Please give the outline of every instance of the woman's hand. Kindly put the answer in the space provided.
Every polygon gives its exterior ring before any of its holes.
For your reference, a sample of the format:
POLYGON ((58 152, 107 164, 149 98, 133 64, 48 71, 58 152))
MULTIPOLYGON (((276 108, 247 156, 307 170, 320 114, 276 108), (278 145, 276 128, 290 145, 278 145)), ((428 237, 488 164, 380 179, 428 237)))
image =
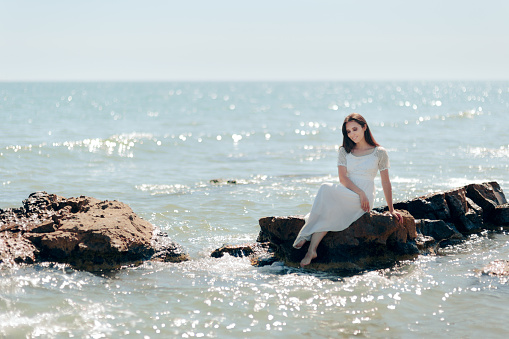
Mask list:
POLYGON ((370 208, 369 203, 369 201, 365 193, 363 192, 362 191, 359 195, 360 199, 361 207, 365 212, 369 212, 370 208))
POLYGON ((394 210, 393 211, 389 213, 396 219, 398 223, 402 223, 403 221, 403 216, 398 212, 394 210))

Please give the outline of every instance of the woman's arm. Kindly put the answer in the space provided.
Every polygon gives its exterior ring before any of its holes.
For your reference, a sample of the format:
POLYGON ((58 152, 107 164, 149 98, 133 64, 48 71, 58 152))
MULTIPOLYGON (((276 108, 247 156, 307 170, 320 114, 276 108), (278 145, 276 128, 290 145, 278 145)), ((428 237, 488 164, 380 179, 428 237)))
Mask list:
POLYGON ((359 188, 348 178, 347 173, 347 168, 344 166, 338 166, 338 170, 339 180, 342 185, 359 195, 361 202, 361 207, 364 211, 368 212, 370 210, 369 201, 364 191, 363 191, 359 188))
POLYGON ((393 204, 392 191, 392 186, 389 177, 389 171, 388 169, 381 171, 380 171, 382 186, 389 211, 398 221, 402 223, 403 219, 400 213, 394 210, 393 204))

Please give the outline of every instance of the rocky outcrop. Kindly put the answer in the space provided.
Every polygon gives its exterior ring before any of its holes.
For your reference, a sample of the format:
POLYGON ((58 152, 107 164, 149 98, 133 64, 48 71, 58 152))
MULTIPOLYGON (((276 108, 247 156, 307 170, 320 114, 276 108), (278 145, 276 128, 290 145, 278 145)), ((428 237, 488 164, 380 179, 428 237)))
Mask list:
MULTIPOLYGON (((487 230, 496 230, 509 226, 509 206, 501 188, 495 181, 481 184, 473 184, 447 191, 435 193, 394 204, 395 208, 404 215, 404 223, 399 225, 387 211, 387 207, 377 208, 365 214, 346 229, 340 232, 329 232, 324 238, 317 249, 318 257, 307 268, 326 271, 355 272, 367 269, 388 267, 400 260, 414 257, 420 253, 435 253, 438 247, 456 244, 463 241, 471 234, 487 230)), ((291 246, 305 222, 302 216, 294 217, 266 217, 259 220, 261 230, 258 241, 268 241, 274 252, 274 257, 289 266, 297 266, 306 253, 308 244, 298 251, 291 246)))
POLYGON ((44 192, 38 192, 30 195, 23 203, 23 208, 0 210, 0 261, 5 262, 30 263, 41 261, 52 261, 66 263, 77 269, 92 271, 118 268, 125 265, 134 264, 153 258, 157 260, 179 262, 187 259, 187 255, 179 245, 172 242, 151 224, 137 216, 128 205, 115 201, 104 201, 84 196, 66 199, 62 197, 44 192))
MULTIPOLYGON (((495 230, 509 225, 509 206, 502 190, 497 182, 488 182, 480 184, 473 184, 447 191, 430 194, 407 201, 394 204, 395 208, 407 210, 416 218, 417 230, 424 235, 433 237, 438 241, 461 238, 463 236, 479 232, 486 229, 495 230), (451 230, 445 231, 444 224, 451 230)), ((387 207, 375 209, 380 212, 386 211, 387 207)))

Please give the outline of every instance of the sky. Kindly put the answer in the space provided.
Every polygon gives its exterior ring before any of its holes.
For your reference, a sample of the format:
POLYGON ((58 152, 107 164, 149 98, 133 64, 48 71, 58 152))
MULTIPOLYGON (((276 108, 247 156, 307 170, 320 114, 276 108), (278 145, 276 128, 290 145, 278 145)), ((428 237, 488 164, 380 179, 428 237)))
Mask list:
POLYGON ((0 0, 0 81, 306 81, 459 80, 509 80, 509 1, 505 0, 271 0, 180 0, 147 0, 143 1, 97 0, 78 1, 60 0, 0 0))

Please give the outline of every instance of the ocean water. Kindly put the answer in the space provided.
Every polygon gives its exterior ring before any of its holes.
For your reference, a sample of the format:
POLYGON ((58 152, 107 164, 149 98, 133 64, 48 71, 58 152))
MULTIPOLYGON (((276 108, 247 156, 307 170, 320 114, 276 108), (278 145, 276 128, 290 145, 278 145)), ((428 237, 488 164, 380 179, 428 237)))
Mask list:
MULTIPOLYGON (((149 263, 102 275, 78 271, 59 264, 0 267, 0 337, 17 338, 189 338, 193 337, 236 338, 285 337, 293 335, 317 338, 340 337, 383 338, 462 337, 503 337, 509 290, 507 279, 480 275, 477 271, 494 259, 509 259, 509 236, 505 232, 476 235, 460 246, 442 249, 439 256, 422 256, 393 268, 346 277, 289 268, 279 263, 260 268, 251 267, 248 258, 210 258, 210 252, 224 244, 253 243, 259 231, 258 219, 265 216, 307 214, 320 183, 337 180, 336 152, 342 141, 341 126, 344 117, 354 111, 365 116, 377 141, 389 151, 394 200, 398 201, 475 182, 497 181, 509 196, 509 136, 507 118, 509 111, 509 82, 390 82, 204 83, 0 83, 0 208, 17 207, 33 191, 45 191, 67 197, 85 195, 103 199, 123 201, 186 248, 193 260, 183 263, 149 263)), ((379 180, 376 206, 385 205, 379 180)))

